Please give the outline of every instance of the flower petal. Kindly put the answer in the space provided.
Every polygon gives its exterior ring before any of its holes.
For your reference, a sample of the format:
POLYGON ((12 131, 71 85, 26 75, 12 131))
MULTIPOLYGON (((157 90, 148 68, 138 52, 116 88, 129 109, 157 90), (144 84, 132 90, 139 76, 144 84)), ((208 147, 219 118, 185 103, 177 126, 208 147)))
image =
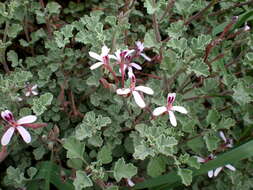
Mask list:
POLYGON ((25 93, 26 98, 27 97, 31 95, 31 93, 32 92, 28 91, 26 92, 25 93))
POLYGON ((140 55, 146 60, 150 62, 151 61, 151 57, 150 59, 146 54, 142 53, 140 55))
POLYGON ((154 94, 154 92, 151 88, 143 86, 139 86, 135 87, 135 90, 141 91, 145 93, 150 95, 154 94))
POLYGON ((216 177, 220 172, 223 168, 224 167, 219 167, 215 169, 214 173, 214 177, 216 177))
POLYGON ((14 121, 14 118, 12 112, 8 111, 10 110, 6 110, 1 112, 1 116, 5 121, 10 122, 14 121))
POLYGON ((160 107, 158 107, 154 109, 153 114, 155 116, 161 115, 162 114, 167 111, 167 108, 164 106, 160 107))
POLYGON ((197 156, 194 157, 197 158, 197 162, 202 163, 206 162, 205 161, 205 159, 201 157, 197 156))
POLYGON ((135 185, 133 181, 132 180, 128 178, 127 181, 128 185, 131 187, 133 187, 135 185))
POLYGON ((130 93, 132 91, 128 88, 124 89, 117 89, 116 92, 118 95, 125 95, 130 93))
POLYGON ((4 147, 5 146, 8 144, 9 144, 10 141, 13 134, 15 130, 15 128, 14 127, 10 127, 4 134, 1 139, 1 143, 4 147))
POLYGON ((107 56, 110 50, 105 44, 102 48, 101 58, 102 57, 107 56))
POLYGON ((37 89, 38 85, 36 84, 33 86, 32 86, 31 90, 33 90, 37 89))
POLYGON ((99 67, 105 63, 102 62, 98 62, 96 63, 91 66, 90 67, 91 70, 93 70, 99 67))
POLYGON ((38 96, 38 92, 34 90, 33 89, 32 94, 36 96, 37 94, 38 96))
POLYGON ((211 171, 208 171, 208 177, 211 178, 213 177, 213 170, 209 170, 211 171))
POLYGON ((136 50, 125 50, 128 52, 125 54, 125 58, 126 57, 135 51, 136 50))
POLYGON ((176 126, 177 124, 176 118, 173 112, 172 111, 168 111, 169 115, 169 117, 170 121, 173 126, 176 126))
POLYGON ((135 42, 135 43, 139 51, 142 52, 144 49, 144 43, 140 42, 142 41, 139 41, 135 42))
POLYGON ((144 108, 146 105, 140 94, 136 91, 133 91, 132 93, 134 97, 134 99, 136 103, 139 107, 144 108))
POLYGON ((220 130, 219 135, 223 140, 226 144, 227 140, 223 132, 221 131, 220 130))
POLYGON ((168 93, 167 98, 167 104, 171 104, 175 101, 176 95, 176 93, 168 93))
POLYGON ((171 109, 171 110, 176 111, 181 113, 186 114, 188 113, 186 109, 184 107, 180 106, 173 106, 171 109))
POLYGON ((142 70, 142 67, 138 64, 134 63, 130 63, 131 66, 138 70, 142 70))
POLYGON ((37 117, 33 115, 30 115, 23 117, 16 122, 19 124, 19 125, 28 123, 32 123, 37 120, 37 117))
POLYGON ((98 60, 102 62, 102 57, 96 53, 94 52, 89 52, 89 55, 93 58, 98 60))
POLYGON ((23 139, 26 143, 30 143, 31 141, 31 137, 29 133, 24 127, 20 126, 18 126, 17 129, 23 139))
POLYGON ((224 166, 232 171, 236 171, 236 168, 230 164, 228 164, 226 165, 224 166))

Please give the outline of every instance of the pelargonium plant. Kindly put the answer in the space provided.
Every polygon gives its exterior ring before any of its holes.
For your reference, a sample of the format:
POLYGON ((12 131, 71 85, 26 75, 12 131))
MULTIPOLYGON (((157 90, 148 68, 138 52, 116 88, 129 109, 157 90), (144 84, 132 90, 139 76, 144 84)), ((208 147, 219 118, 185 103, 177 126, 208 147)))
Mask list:
POLYGON ((131 189, 241 189, 250 190, 252 186, 252 160, 253 86, 252 63, 253 59, 252 40, 252 0, 210 1, 179 0, 107 1, 54 1, 11 0, 0 2, 0 83, 1 111, 0 132, 1 141, 0 156, 1 169, 0 174, 0 189, 19 189, 44 190, 55 189, 66 190, 99 189, 108 190, 131 189))

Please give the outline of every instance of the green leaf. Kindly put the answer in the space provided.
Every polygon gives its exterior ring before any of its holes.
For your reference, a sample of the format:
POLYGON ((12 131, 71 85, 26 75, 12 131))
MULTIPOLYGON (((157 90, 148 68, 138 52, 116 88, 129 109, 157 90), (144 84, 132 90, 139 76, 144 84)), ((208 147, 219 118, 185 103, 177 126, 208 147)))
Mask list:
POLYGON ((31 180, 34 176, 35 176, 38 170, 36 170, 38 169, 34 167, 30 167, 27 171, 27 173, 31 180))
POLYGON ((50 15, 53 14, 59 14, 60 12, 61 5, 55 2, 51 2, 47 3, 46 9, 49 13, 50 15))
POLYGON ((17 34, 23 30, 23 29, 22 25, 18 24, 12 24, 9 28, 7 35, 8 33, 8 37, 12 38, 16 38, 17 35, 19 35, 17 34))
POLYGON ((219 138, 213 135, 212 135, 207 134, 203 137, 206 143, 207 147, 209 151, 213 151, 213 150, 217 149, 218 145, 218 144, 220 140, 219 138))
POLYGON ((200 35, 196 38, 194 38, 191 40, 192 46, 194 49, 199 50, 204 50, 206 46, 206 45, 210 43, 212 39, 210 35, 204 35, 202 34, 200 35))
POLYGON ((60 173, 61 172, 61 168, 57 165, 52 162, 48 161, 43 161, 45 162, 40 162, 37 167, 38 171, 38 172, 35 177, 35 179, 44 179, 45 181, 45 186, 41 187, 41 188, 45 190, 49 190, 50 188, 50 183, 52 183, 57 189, 64 190, 74 190, 74 188, 72 184, 68 180, 64 182, 62 181, 60 173))
POLYGON ((245 55, 245 56, 249 61, 253 61, 253 52, 250 52, 245 55))
POLYGON ((15 51, 11 50, 7 53, 7 60, 11 62, 12 63, 11 66, 14 67, 15 67, 21 64, 22 62, 22 60, 19 60, 18 57, 17 53, 15 51))
POLYGON ((84 171, 82 171, 78 170, 77 172, 76 170, 76 178, 74 180, 73 185, 74 185, 76 190, 81 190, 87 187, 89 187, 93 186, 93 184, 91 180, 86 174, 84 171))
MULTIPOLYGON (((215 159, 208 162, 204 164, 202 164, 199 170, 195 169, 191 171, 193 172, 192 176, 195 177, 202 175, 206 175, 208 171, 219 167, 228 164, 232 164, 237 162, 243 159, 248 158, 253 156, 253 152, 252 150, 253 144, 253 140, 252 140, 248 142, 222 154, 217 156, 215 159)), ((160 187, 155 189, 160 190, 168 189, 182 184, 178 182, 182 181, 181 180, 179 176, 177 176, 175 171, 174 171, 164 175, 154 178, 147 180, 144 182, 136 184, 134 188, 132 189, 142 189, 149 188, 160 187)))
POLYGON ((166 30, 167 34, 172 38, 178 39, 178 38, 182 36, 184 31, 186 31, 186 27, 184 26, 184 22, 181 20, 179 20, 179 21, 171 23, 170 27, 166 30))
MULTIPOLYGON (((104 117, 101 115, 99 115, 96 117, 95 113, 92 111, 88 112, 87 112, 82 122, 76 130, 76 131, 75 135, 78 140, 82 140, 88 137, 93 137, 97 132, 101 130, 101 128, 106 126, 111 123, 111 119, 108 117, 104 117)), ((98 137, 95 137, 98 141, 98 137)))
POLYGON ((200 76, 202 76, 207 77, 209 74, 209 69, 207 65, 207 64, 204 63, 202 59, 199 59, 195 61, 194 62, 190 67, 189 69, 188 67, 188 71, 193 72, 199 77, 200 76))
POLYGON ((167 42, 167 46, 176 50, 181 53, 185 51, 186 49, 187 48, 188 48, 187 44, 187 40, 185 38, 181 38, 179 39, 172 39, 168 41, 170 42, 167 42))
POLYGON ((159 48, 159 44, 156 39, 154 30, 149 30, 149 31, 145 33, 144 42, 144 46, 148 48, 152 48, 154 47, 158 49, 159 48))
POLYGON ((38 160, 42 159, 46 152, 44 147, 42 146, 40 146, 35 149, 33 151, 34 156, 36 160, 38 160))
POLYGON ((181 169, 179 168, 177 173, 181 178, 184 185, 189 186, 191 184, 192 180, 192 171, 188 169, 181 169))
POLYGON ((122 178, 126 178, 130 179, 135 175, 137 174, 137 169, 134 165, 130 163, 131 164, 126 164, 124 159, 122 158, 118 160, 115 164, 114 171, 113 169, 113 174, 117 182, 119 182, 122 178))
POLYGON ((220 115, 218 111, 214 109, 210 110, 209 111, 207 117, 207 123, 209 124, 213 123, 217 123, 220 118, 220 115))
POLYGON ((101 161, 102 164, 107 164, 111 162, 112 162, 112 153, 110 148, 106 146, 103 146, 98 153, 97 158, 97 160, 101 161))
POLYGON ((230 127, 235 126, 236 122, 234 119, 230 118, 222 118, 222 119, 218 124, 216 127, 218 129, 230 129, 230 127))
POLYGON ((65 140, 64 141, 63 147, 67 150, 67 158, 78 158, 82 160, 83 160, 83 156, 85 149, 85 144, 80 142, 81 141, 76 140, 74 137, 70 137, 65 140))
POLYGON ((234 94, 232 96, 237 103, 241 105, 244 105, 250 102, 251 100, 252 102, 252 98, 251 98, 246 86, 243 82, 239 82, 236 87, 233 88, 234 94))
POLYGON ((33 100, 33 104, 32 108, 33 112, 37 115, 41 115, 42 114, 48 109, 45 107, 51 105, 51 103, 53 99, 53 95, 50 93, 46 93, 42 95, 38 98, 34 98, 33 100))
POLYGON ((149 13, 150 15, 155 13, 155 12, 160 8, 156 6, 161 5, 159 3, 153 4, 152 0, 145 0, 144 5, 144 7, 146 7, 148 15, 149 13))
POLYGON ((160 175, 164 172, 165 172, 166 168, 166 164, 165 160, 161 157, 157 156, 158 157, 151 158, 149 162, 147 167, 147 171, 148 175, 152 177, 156 177, 160 175))

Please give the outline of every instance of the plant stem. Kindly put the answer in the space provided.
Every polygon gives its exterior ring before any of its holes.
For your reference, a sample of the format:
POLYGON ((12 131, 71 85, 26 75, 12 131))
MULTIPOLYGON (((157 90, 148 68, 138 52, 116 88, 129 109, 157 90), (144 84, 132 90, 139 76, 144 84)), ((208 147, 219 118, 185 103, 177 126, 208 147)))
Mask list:
POLYGON ((170 12, 172 9, 175 3, 175 0, 172 0, 168 1, 168 3, 163 15, 161 17, 159 20, 160 23, 167 15, 170 16, 171 14, 171 12, 170 12))
POLYGON ((184 25, 188 25, 189 24, 194 20, 201 18, 206 11, 213 6, 219 1, 217 0, 212 0, 206 7, 196 14, 190 17, 184 24, 184 25))

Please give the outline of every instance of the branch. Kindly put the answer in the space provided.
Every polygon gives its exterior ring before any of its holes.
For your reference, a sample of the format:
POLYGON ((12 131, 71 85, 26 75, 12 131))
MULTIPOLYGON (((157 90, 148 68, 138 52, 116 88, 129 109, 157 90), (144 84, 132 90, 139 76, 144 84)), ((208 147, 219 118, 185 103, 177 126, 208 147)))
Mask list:
MULTIPOLYGON (((152 14, 153 23, 153 27, 155 32, 156 40, 159 44, 161 42, 161 38, 159 30, 159 25, 158 25, 156 13, 154 12, 153 16, 152 14)), ((155 0, 152 0, 153 5, 154 7, 156 3, 155 0)))
POLYGON ((175 0, 172 0, 168 1, 168 3, 163 15, 161 17, 159 20, 160 23, 167 15, 170 16, 171 14, 171 12, 170 12, 173 7, 175 3, 175 0))
POLYGON ((234 5, 226 9, 220 10, 216 12, 209 14, 208 17, 219 16, 217 15, 223 14, 228 11, 232 9, 246 5, 251 5, 249 4, 253 3, 253 0, 252 0, 245 2, 241 3, 237 3, 234 5))
POLYGON ((184 25, 188 25, 189 24, 194 20, 201 18, 206 11, 213 6, 219 1, 215 0, 212 0, 206 7, 196 14, 190 17, 184 24, 184 25))

